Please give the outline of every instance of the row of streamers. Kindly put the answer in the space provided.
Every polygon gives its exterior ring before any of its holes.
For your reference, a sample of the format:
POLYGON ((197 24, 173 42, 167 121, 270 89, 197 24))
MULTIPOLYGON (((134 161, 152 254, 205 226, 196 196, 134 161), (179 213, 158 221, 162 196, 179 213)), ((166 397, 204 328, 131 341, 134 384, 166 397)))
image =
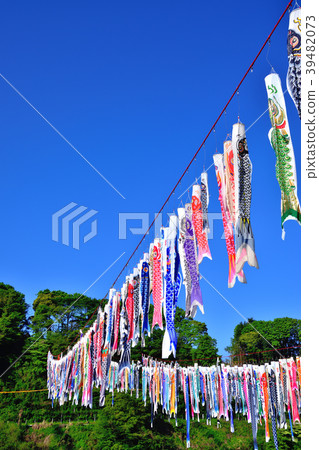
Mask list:
MULTIPOLYGON (((145 347, 145 339, 157 324, 163 331, 163 313, 165 321, 165 331, 162 346, 162 358, 168 358, 171 354, 176 358, 177 336, 174 323, 177 303, 182 282, 185 288, 185 317, 195 318, 198 307, 204 314, 204 307, 200 285, 199 265, 205 258, 212 259, 208 241, 209 226, 208 217, 209 192, 207 171, 200 175, 200 184, 193 184, 191 201, 178 209, 178 215, 171 214, 168 227, 161 227, 160 234, 150 245, 148 252, 127 277, 120 291, 111 288, 108 296, 109 300, 104 309, 99 309, 94 325, 75 347, 78 354, 83 353, 83 346, 87 347, 86 358, 80 363, 88 368, 85 379, 75 380, 78 386, 84 386, 83 401, 90 404, 91 400, 90 383, 92 378, 97 386, 102 386, 100 401, 104 405, 105 375, 109 370, 114 353, 120 355, 119 374, 126 368, 130 369, 130 350, 140 342, 145 347), (154 310, 152 327, 149 322, 149 310, 152 295, 154 310)), ((224 142, 223 154, 215 154, 214 158, 229 264, 228 287, 234 287, 237 278, 241 283, 247 283, 243 268, 245 263, 258 269, 258 263, 255 252, 255 243, 250 218, 252 165, 249 155, 244 125, 239 121, 233 125, 231 139, 224 142)), ((270 73, 265 79, 268 96, 269 110, 272 128, 269 132, 269 138, 276 155, 276 174, 281 190, 281 222, 284 237, 284 222, 289 219, 296 219, 300 224, 301 216, 297 193, 296 167, 283 93, 279 76, 275 73, 270 73)), ((301 53, 300 36, 300 7, 290 13, 288 40, 289 68, 287 79, 288 88, 300 112, 300 57, 301 53)), ((75 365, 68 370, 78 373, 80 368, 75 365)))
POLYGON ((95 346, 99 339, 93 339, 100 332, 93 326, 77 345, 58 361, 49 353, 48 357, 47 378, 48 393, 53 405, 55 400, 62 406, 67 399, 77 405, 79 401, 79 392, 82 387, 82 405, 92 408, 93 395, 93 386, 100 387, 100 406, 104 405, 105 391, 112 393, 112 405, 114 400, 114 391, 135 393, 138 399, 141 379, 142 398, 145 406, 149 398, 151 409, 151 426, 153 426, 154 417, 160 410, 171 418, 174 417, 177 426, 177 419, 179 392, 182 391, 185 405, 186 431, 186 445, 190 448, 190 421, 195 419, 200 420, 200 414, 205 410, 207 425, 211 425, 211 418, 223 418, 230 423, 230 432, 235 433, 234 414, 242 414, 251 423, 254 449, 257 449, 257 430, 263 419, 265 426, 265 439, 267 443, 270 439, 269 424, 271 423, 274 445, 278 450, 277 428, 287 429, 286 412, 288 414, 292 440, 294 439, 292 424, 300 421, 301 399, 301 358, 284 359, 264 365, 243 365, 242 367, 219 364, 209 367, 194 366, 182 367, 176 363, 167 364, 148 357, 142 357, 142 363, 133 363, 121 369, 121 363, 111 362, 100 380, 94 368, 99 366, 99 353, 95 346))
MULTIPOLYGON (((107 381, 106 375, 109 371, 112 363, 112 357, 116 354, 120 356, 118 371, 120 375, 124 369, 131 370, 131 349, 141 341, 141 345, 145 347, 145 336, 150 336, 149 310, 151 294, 153 298, 154 310, 152 330, 156 324, 163 330, 163 313, 165 320, 165 330, 162 347, 162 358, 168 358, 171 354, 176 358, 177 338, 175 327, 175 318, 177 303, 184 275, 186 298, 186 316, 194 317, 198 307, 204 312, 202 297, 199 281, 198 254, 210 256, 207 238, 208 221, 207 217, 208 191, 207 174, 203 174, 203 186, 195 186, 192 202, 179 209, 177 215, 170 215, 169 226, 160 228, 160 236, 151 243, 149 251, 127 277, 120 291, 113 289, 109 291, 107 303, 103 309, 99 308, 95 322, 88 331, 72 349, 64 363, 73 374, 84 372, 84 379, 79 375, 73 379, 77 389, 83 386, 82 403, 90 406, 92 402, 92 379, 96 387, 101 386, 100 397, 100 405, 104 406, 107 381), (76 358, 71 369, 69 361, 74 351, 76 358)), ((75 402, 79 401, 76 393, 75 402)))
MULTIPOLYGON (((224 153, 213 156, 216 173, 227 250, 229 261, 228 287, 233 287, 237 278, 241 283, 247 283, 243 268, 246 261, 250 266, 258 268, 258 263, 255 252, 255 243, 250 218, 252 165, 249 156, 244 124, 238 122, 233 125, 232 134, 232 139, 224 141, 224 153)), ((279 75, 271 72, 265 79, 268 98, 269 113, 272 127, 269 132, 269 139, 276 155, 276 175, 281 191, 281 216, 282 236, 283 240, 285 236, 284 221, 293 219, 301 223, 301 214, 299 202, 297 195, 297 179, 294 152, 290 132, 284 96, 279 75)), ((288 88, 298 108, 300 101, 300 86, 294 90, 292 85, 297 86, 300 81, 297 76, 299 70, 290 68, 287 79, 288 88), (296 79, 292 80, 292 74, 296 74, 296 79)), ((292 11, 290 18, 290 27, 300 31, 300 9, 292 11)), ((295 58, 290 57, 290 64, 300 64, 300 41, 298 41, 295 58)), ((293 32, 289 30, 292 45, 298 38, 292 36, 293 32)))
MULTIPOLYGON (((191 202, 178 209, 178 215, 171 214, 168 227, 161 227, 160 236, 151 243, 148 252, 126 278, 120 291, 111 288, 105 308, 99 308, 94 324, 66 354, 56 361, 49 352, 48 359, 48 379, 49 399, 56 400, 62 405, 66 400, 72 400, 74 404, 92 407, 93 397, 93 386, 100 389, 99 405, 104 406, 106 390, 112 392, 112 398, 115 389, 139 393, 140 368, 143 400, 150 398, 152 422, 160 404, 163 411, 177 419, 178 389, 183 389, 187 427, 187 446, 190 446, 189 427, 190 417, 199 419, 201 405, 206 407, 206 422, 211 423, 211 417, 223 417, 230 422, 230 431, 234 432, 234 414, 243 413, 252 425, 254 448, 257 448, 257 426, 262 416, 265 421, 265 432, 266 442, 270 439, 269 427, 270 419, 276 448, 278 448, 276 432, 277 427, 287 427, 285 412, 288 412, 290 429, 293 438, 292 424, 300 419, 300 360, 284 360, 270 365, 234 367, 219 365, 208 368, 197 367, 180 368, 177 364, 173 367, 145 358, 142 365, 131 363, 131 348, 140 343, 145 347, 145 336, 149 336, 157 324, 163 331, 163 313, 165 321, 165 331, 162 346, 162 358, 176 357, 177 337, 175 326, 175 315, 181 284, 185 287, 185 315, 194 319, 198 308, 204 313, 204 308, 200 283, 199 265, 205 258, 212 259, 208 241, 209 226, 208 217, 209 192, 207 172, 202 172, 199 184, 193 185, 191 202), (150 328, 149 309, 152 295, 154 306, 153 322, 150 328), (114 355, 119 356, 119 364, 111 360, 114 355)), ((245 263, 258 269, 254 238, 250 219, 252 166, 249 156, 244 124, 238 121, 233 126, 231 139, 224 142, 223 154, 215 154, 214 158, 229 264, 228 286, 233 287, 237 279, 242 283, 247 283, 243 268, 245 263)), ((281 222, 284 238, 284 222, 289 219, 302 220, 297 192, 296 168, 285 103, 279 76, 274 72, 265 77, 271 125, 269 138, 276 155, 276 174, 281 191, 281 222)), ((300 9, 296 8, 290 15, 288 38, 288 51, 289 67, 287 77, 287 87, 300 115, 300 59, 301 55, 300 32, 300 9)))
MULTIPOLYGON (((105 375, 109 371, 114 353, 120 355, 119 373, 126 368, 130 369, 130 350, 140 342, 145 347, 145 336, 150 334, 156 324, 163 330, 163 313, 165 320, 165 330, 162 347, 162 357, 176 356, 177 337, 174 323, 177 303, 182 282, 185 288, 185 317, 195 318, 198 307, 204 314, 204 308, 200 283, 199 265, 205 258, 212 259, 208 241, 209 226, 208 217, 209 193, 207 171, 200 175, 200 184, 193 184, 191 201, 178 210, 178 215, 170 215, 169 226, 160 228, 160 237, 150 244, 149 251, 126 278, 120 291, 110 289, 108 302, 103 310, 99 309, 96 321, 89 331, 74 348, 79 356, 87 346, 86 358, 81 360, 81 364, 88 368, 85 379, 79 378, 75 380, 77 388, 84 386, 83 401, 91 404, 91 392, 88 387, 93 379, 96 386, 102 386, 100 401, 104 405, 105 375), (152 327, 149 322, 149 311, 151 295, 153 299, 154 309, 152 327)), ((249 155, 244 125, 239 121, 233 125, 231 139, 224 142, 223 154, 215 154, 214 158, 229 264, 228 287, 234 287, 237 278, 241 283, 247 283, 243 268, 245 263, 258 269, 258 263, 255 252, 255 243, 250 218, 252 165, 249 155)), ((289 219, 296 219, 300 224, 301 216, 299 202, 297 195, 297 184, 294 152, 291 140, 284 97, 279 76, 274 72, 265 77, 271 123, 269 138, 276 155, 276 173, 281 191, 281 222, 284 238, 284 222, 289 219)), ((300 7, 290 12, 288 38, 288 50, 289 68, 287 78, 287 86, 300 114, 300 63, 301 51, 300 30, 301 26, 300 7)), ((68 369, 75 373, 79 373, 79 367, 74 363, 74 367, 68 369)))
POLYGON ((244 124, 238 122, 233 125, 232 134, 232 139, 224 141, 224 153, 213 155, 219 193, 219 199, 221 207, 229 264, 228 287, 233 287, 237 278, 241 283, 246 283, 246 279, 243 268, 246 261, 250 266, 258 268, 258 262, 255 253, 255 243, 250 218, 251 194, 251 183, 252 165, 249 156, 244 124))
MULTIPOLYGON (((241 283, 246 283, 243 267, 245 262, 254 267, 259 268, 255 252, 255 244, 250 219, 251 185, 252 164, 249 157, 244 125, 240 122, 233 125, 232 139, 224 141, 224 154, 217 154, 213 157, 215 166, 227 249, 229 265, 228 287, 233 287, 237 278, 241 283)), ((290 219, 296 219, 300 224, 301 216, 299 201, 297 195, 297 182, 294 153, 291 140, 284 97, 279 76, 275 73, 271 73, 265 79, 268 98, 269 113, 272 127, 269 133, 269 140, 276 154, 276 174, 281 190, 281 213, 282 239, 285 235, 284 222, 290 219)), ((287 89, 296 106, 299 115, 301 118, 301 8, 296 8, 289 14, 289 26, 287 42, 288 58, 287 89)))

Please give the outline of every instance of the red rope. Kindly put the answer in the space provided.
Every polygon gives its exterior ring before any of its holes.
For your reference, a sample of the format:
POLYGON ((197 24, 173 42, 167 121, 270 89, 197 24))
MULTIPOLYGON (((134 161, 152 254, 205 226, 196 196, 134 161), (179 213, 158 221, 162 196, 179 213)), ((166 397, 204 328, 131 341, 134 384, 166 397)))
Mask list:
POLYGON ((255 63, 264 48, 281 21, 287 11, 291 5, 293 0, 290 0, 288 4, 274 27, 257 54, 253 61, 250 65, 242 78, 229 99, 217 118, 196 152, 184 171, 169 195, 162 206, 146 232, 143 236, 133 252, 122 269, 113 283, 111 287, 112 289, 115 284, 140 246, 143 241, 154 224, 157 218, 162 211, 172 195, 183 178, 196 157, 208 138, 215 127, 231 101, 255 63))
MULTIPOLYGON (((141 239, 126 263, 123 267, 114 281, 110 288, 111 289, 113 288, 123 272, 142 243, 158 217, 181 181, 203 146, 219 121, 221 117, 227 108, 234 96, 242 84, 248 74, 253 67, 256 61, 269 40, 281 21, 287 11, 291 5, 293 0, 290 0, 288 4, 262 46, 253 61, 248 68, 237 86, 217 118, 196 152, 184 171, 175 185, 157 214, 147 230, 141 239)), ((85 324, 84 329, 90 321, 102 302, 107 298, 108 292, 102 299, 85 324)), ((70 345, 75 341, 77 337, 80 333, 79 332, 75 339, 71 341, 70 345)))
POLYGON ((245 356, 253 354, 257 354, 262 353, 276 351, 281 350, 285 350, 295 348, 299 348, 302 346, 300 345, 296 346, 294 346, 279 348, 267 350, 259 351, 257 352, 243 353, 232 355, 224 355, 224 357, 230 357, 241 356, 245 356))

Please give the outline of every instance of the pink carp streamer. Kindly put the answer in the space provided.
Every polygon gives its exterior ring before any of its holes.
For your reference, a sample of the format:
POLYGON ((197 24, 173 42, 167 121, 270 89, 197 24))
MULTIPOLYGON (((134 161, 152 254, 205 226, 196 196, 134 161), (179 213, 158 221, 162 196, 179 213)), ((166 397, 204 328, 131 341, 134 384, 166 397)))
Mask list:
POLYGON ((193 185, 192 196, 192 219, 195 231, 196 239, 198 247, 198 265, 202 262, 203 258, 206 257, 212 259, 210 250, 208 244, 207 234, 206 229, 203 229, 203 214, 201 198, 201 185, 193 185))
POLYGON ((157 323, 161 329, 163 329, 162 314, 163 290, 162 272, 161 265, 161 257, 162 259, 161 251, 161 247, 160 240, 156 239, 154 242, 153 251, 153 291, 154 313, 153 315, 152 330, 157 323))
POLYGON ((235 189, 234 166, 234 157, 232 145, 232 141, 227 139, 224 143, 224 156, 225 178, 225 192, 227 208, 229 212, 231 223, 235 228, 235 189))

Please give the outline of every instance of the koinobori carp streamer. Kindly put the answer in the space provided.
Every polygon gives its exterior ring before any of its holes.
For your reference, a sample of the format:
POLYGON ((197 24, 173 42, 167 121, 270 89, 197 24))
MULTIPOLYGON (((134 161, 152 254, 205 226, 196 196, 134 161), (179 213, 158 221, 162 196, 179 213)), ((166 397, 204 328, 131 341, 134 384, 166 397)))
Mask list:
MULTIPOLYGON (((229 265, 228 286, 229 288, 233 287, 236 281, 236 277, 241 283, 246 283, 246 279, 243 270, 240 270, 237 274, 236 267, 236 254, 235 249, 233 228, 230 211, 226 199, 226 179, 224 163, 224 154, 215 154, 213 157, 215 166, 217 181, 219 192, 219 199, 221 207, 222 217, 225 236, 226 244, 227 251, 229 260, 229 265)), ((231 143, 229 140, 228 142, 231 147, 231 143)), ((227 150, 229 152, 229 144, 227 150)))
POLYGON ((300 119, 301 117, 301 8, 296 8, 290 13, 289 18, 289 27, 287 41, 288 61, 289 63, 287 75, 287 88, 290 95, 294 102, 298 112, 300 119))
POLYGON ((297 192, 297 180, 294 151, 292 143, 286 109, 286 105, 279 75, 275 73, 271 73, 265 78, 265 82, 268 98, 268 103, 270 119, 272 128, 269 131, 268 137, 276 155, 276 175, 281 191, 281 217, 282 237, 284 238, 285 234, 284 229, 284 223, 288 220, 296 220, 299 224, 301 221, 301 214, 297 192))
POLYGON ((234 157, 235 200, 235 239, 236 261, 236 272, 240 273, 246 261, 252 267, 259 268, 255 252, 255 242, 250 217, 250 212, 252 191, 251 187, 252 165, 249 156, 244 124, 238 122, 233 125, 232 134, 232 145, 234 157))
POLYGON ((182 278, 179 268, 179 257, 177 247, 177 240, 178 218, 176 215, 171 215, 170 220, 169 227, 162 229, 163 234, 162 245, 163 250, 166 254, 164 271, 165 287, 164 311, 166 327, 163 339, 162 350, 162 358, 168 358, 171 353, 176 357, 177 340, 177 336, 175 328, 175 317, 177 302, 181 286, 182 278))
POLYGON ((120 364, 112 361, 103 375, 103 379, 99 379, 93 369, 98 354, 91 342, 99 342, 93 338, 96 329, 94 325, 65 356, 57 360, 49 352, 47 362, 47 380, 48 394, 53 404, 58 401, 61 406, 68 400, 77 404, 81 385, 83 394, 81 404, 92 408, 93 386, 99 387, 103 399, 99 406, 104 406, 104 392, 109 391, 113 397, 115 389, 122 392, 136 392, 136 398, 142 388, 142 398, 145 404, 149 398, 151 406, 151 426, 158 410, 174 418, 177 426, 178 403, 179 391, 182 391, 185 403, 186 431, 186 446, 190 448, 190 421, 196 417, 199 421, 204 409, 207 425, 211 424, 212 419, 222 417, 229 422, 230 432, 235 433, 234 414, 246 416, 248 423, 251 423, 254 448, 257 449, 257 431, 263 420, 265 424, 265 439, 267 443, 270 439, 269 424, 270 419, 275 447, 278 448, 277 428, 287 429, 286 415, 288 411, 291 432, 293 437, 292 423, 300 423, 301 399, 301 370, 300 357, 274 361, 269 364, 234 366, 220 364, 204 367, 196 365, 182 368, 178 363, 168 364, 154 360, 150 357, 142 357, 142 362, 133 363, 121 370, 120 364))
POLYGON ((192 220, 195 232, 198 249, 198 265, 202 262, 203 258, 206 257, 212 259, 210 251, 208 244, 207 233, 207 210, 205 216, 205 227, 204 229, 203 212, 201 197, 201 185, 194 184, 192 191, 192 220))

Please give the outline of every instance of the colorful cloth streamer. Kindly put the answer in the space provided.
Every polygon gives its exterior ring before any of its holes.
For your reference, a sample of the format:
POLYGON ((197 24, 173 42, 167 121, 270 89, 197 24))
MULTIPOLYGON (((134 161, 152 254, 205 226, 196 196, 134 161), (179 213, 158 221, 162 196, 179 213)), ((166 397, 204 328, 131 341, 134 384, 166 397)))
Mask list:
MULTIPOLYGON (((277 427, 286 428, 284 416, 292 410, 293 422, 300 422, 298 407, 300 396, 300 379, 298 373, 301 362, 300 358, 296 361, 292 358, 261 365, 245 365, 241 367, 219 364, 208 367, 197 366, 181 367, 176 363, 166 364, 155 360, 150 357, 142 357, 142 363, 132 361, 130 365, 120 370, 120 364, 112 361, 99 384, 101 393, 103 386, 113 395, 115 390, 132 393, 135 389, 138 398, 139 382, 141 378, 142 398, 145 406, 149 397, 151 408, 151 427, 159 409, 170 417, 174 416, 177 426, 177 401, 180 389, 184 394, 186 427, 186 446, 190 448, 190 418, 200 420, 201 412, 206 411, 206 423, 211 424, 211 418, 219 418, 223 416, 225 420, 229 421, 230 431, 235 432, 233 416, 233 401, 235 405, 235 413, 245 415, 252 426, 252 431, 254 448, 257 449, 257 430, 263 418, 265 422, 265 439, 267 443, 270 438, 268 420, 270 414, 275 447, 278 448, 277 427)), ((61 405, 68 400, 74 399, 80 394, 76 383, 80 378, 86 381, 82 384, 82 405, 92 407, 93 389, 93 380, 89 363, 91 355, 94 355, 91 361, 92 366, 96 365, 99 353, 96 348, 98 340, 94 340, 94 334, 98 332, 94 325, 81 339, 68 353, 56 361, 49 351, 47 362, 47 379, 48 395, 53 407, 55 400, 61 405)), ((103 400, 99 406, 105 405, 103 400)))
POLYGON ((286 81, 288 91, 297 109, 300 119, 301 117, 301 8, 296 8, 290 13, 289 18, 289 27, 287 41, 288 60, 289 64, 286 81))
POLYGON ((259 268, 255 252, 255 243, 250 218, 251 194, 251 187, 252 165, 249 156, 244 124, 238 122, 233 125, 232 134, 232 146, 234 153, 234 168, 235 190, 235 219, 236 223, 235 228, 236 269, 237 274, 242 270, 246 261, 251 267, 259 268))
MULTIPOLYGON (((192 218, 192 205, 188 202, 185 206, 185 213, 184 217, 185 221, 185 234, 184 247, 186 262, 187 263, 191 281, 190 308, 188 308, 192 311, 195 306, 199 307, 202 313, 204 313, 204 308, 203 304, 202 295, 199 282, 199 272, 197 255, 195 235, 192 218)), ((193 313, 191 312, 191 316, 193 313)))
MULTIPOLYGON (((233 229, 230 212, 226 200, 226 180, 224 164, 224 156, 221 154, 216 154, 213 156, 215 167, 218 187, 219 189, 219 199, 221 207, 222 217, 227 249, 229 264, 228 287, 231 288, 235 285, 236 277, 241 283, 246 283, 246 278, 242 269, 238 274, 236 271, 236 257, 234 240, 233 229)), ((231 143, 229 140, 228 142, 231 147, 231 143)))
POLYGON ((157 323, 161 329, 163 329, 162 318, 163 289, 162 272, 161 266, 162 262, 161 248, 161 244, 159 239, 155 239, 152 253, 153 257, 153 276, 152 280, 153 288, 152 295, 153 293, 154 313, 153 315, 152 330, 157 323))
POLYGON ((166 253, 164 278, 166 283, 165 290, 164 312, 166 325, 162 346, 162 358, 167 359, 172 352, 176 358, 177 336, 174 323, 175 319, 176 308, 182 280, 182 277, 179 271, 179 257, 177 249, 177 240, 178 218, 175 214, 170 217, 170 223, 168 228, 162 230, 163 232, 162 247, 166 253))
POLYGON ((201 175, 201 202, 202 206, 203 222, 203 231, 206 231, 207 235, 210 231, 209 227, 208 212, 209 198, 208 181, 208 177, 207 172, 203 172, 201 175))
POLYGON ((272 127, 269 132, 268 137, 276 155, 276 175, 281 191, 281 216, 282 238, 285 236, 284 225, 285 221, 290 220, 296 220, 300 225, 301 219, 301 215, 298 197, 297 196, 297 179, 294 152, 291 139, 289 125, 287 117, 285 101, 280 79, 278 74, 272 73, 265 78, 266 87, 268 98, 269 113, 272 127))
POLYGON ((183 283, 185 287, 185 296, 186 294, 185 303, 185 316, 188 317, 194 318, 198 309, 196 304, 191 305, 191 298, 192 282, 190 270, 189 263, 186 258, 186 249, 185 245, 186 241, 186 225, 185 208, 178 208, 179 228, 178 251, 179 251, 180 261, 183 277, 183 283))
MULTIPOLYGON (((204 230, 203 212, 201 198, 201 186, 196 184, 197 185, 193 185, 192 194, 192 220, 194 227, 198 249, 198 265, 202 262, 203 258, 206 257, 212 259, 208 243, 206 228, 204 230)), ((207 210, 206 212, 206 218, 207 216, 207 210)))
POLYGON ((146 254, 143 261, 141 269, 141 304, 142 326, 142 344, 144 347, 144 335, 146 332, 148 336, 150 336, 149 313, 150 300, 149 302, 150 295, 150 275, 149 271, 150 265, 147 260, 149 256, 146 254))
POLYGON ((225 190, 226 201, 228 212, 229 210, 230 219, 234 228, 235 228, 236 224, 235 210, 236 206, 235 197, 235 181, 234 158, 234 154, 231 140, 226 140, 224 143, 224 156, 225 178, 225 183, 226 181, 225 190))

